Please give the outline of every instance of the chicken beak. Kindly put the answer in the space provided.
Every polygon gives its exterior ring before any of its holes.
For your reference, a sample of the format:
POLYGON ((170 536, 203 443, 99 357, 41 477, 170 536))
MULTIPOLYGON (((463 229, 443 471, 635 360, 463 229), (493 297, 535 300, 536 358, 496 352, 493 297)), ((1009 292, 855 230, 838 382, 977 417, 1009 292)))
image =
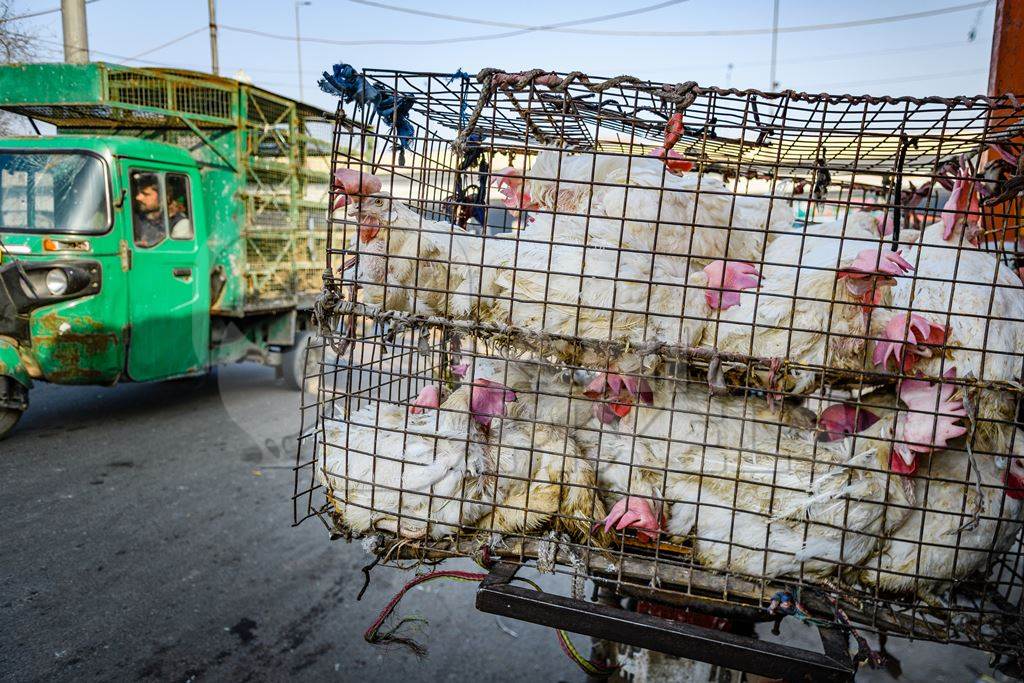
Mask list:
POLYGON ((338 209, 348 204, 350 200, 349 196, 345 194, 340 194, 332 207, 332 211, 336 211, 338 209))

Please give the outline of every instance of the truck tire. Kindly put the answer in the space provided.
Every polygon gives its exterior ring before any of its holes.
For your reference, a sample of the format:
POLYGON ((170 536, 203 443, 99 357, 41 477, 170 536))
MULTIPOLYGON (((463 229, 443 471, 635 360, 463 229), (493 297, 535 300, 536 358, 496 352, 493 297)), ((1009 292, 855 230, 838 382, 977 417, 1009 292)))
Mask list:
POLYGON ((28 390, 24 388, 13 378, 5 376, 0 376, 0 399, 5 405, 0 405, 0 441, 4 438, 13 430, 28 406, 28 390))
POLYGON ((4 439, 14 428, 19 421, 24 411, 11 408, 0 408, 0 440, 4 439))
POLYGON ((307 345, 314 335, 311 331, 301 331, 296 334, 295 344, 282 354, 282 373, 286 386, 297 391, 304 391, 315 393, 319 385, 317 376, 318 368, 317 356, 318 351, 315 347, 307 360, 307 345))

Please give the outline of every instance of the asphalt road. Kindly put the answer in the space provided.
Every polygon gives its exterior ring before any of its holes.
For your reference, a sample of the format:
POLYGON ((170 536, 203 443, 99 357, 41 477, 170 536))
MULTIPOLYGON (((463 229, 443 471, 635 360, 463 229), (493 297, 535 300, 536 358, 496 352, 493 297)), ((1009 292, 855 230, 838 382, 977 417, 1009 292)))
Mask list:
MULTIPOLYGON (((583 681, 583 676, 562 654, 550 630, 475 612, 472 585, 440 582, 412 590, 400 612, 427 617, 417 637, 430 651, 422 660, 402 649, 371 647, 361 637, 380 609, 410 576, 394 569, 376 568, 363 601, 356 601, 368 555, 358 543, 332 542, 316 519, 292 528, 294 438, 299 426, 299 397, 274 379, 271 369, 243 365, 223 369, 213 379, 103 388, 41 386, 31 394, 32 407, 13 434, 0 444, 0 506, 4 521, 0 547, 0 677, 4 680, 381 680, 500 680, 583 681)), ((970 681, 986 669, 986 656, 965 650, 924 644, 890 643, 890 650, 901 658, 905 681, 970 681)), ((784 638, 814 642, 802 625, 785 623, 784 638)), ((891 680, 884 671, 867 671, 858 680, 891 680)), ((575 639, 586 650, 586 638, 575 639)))

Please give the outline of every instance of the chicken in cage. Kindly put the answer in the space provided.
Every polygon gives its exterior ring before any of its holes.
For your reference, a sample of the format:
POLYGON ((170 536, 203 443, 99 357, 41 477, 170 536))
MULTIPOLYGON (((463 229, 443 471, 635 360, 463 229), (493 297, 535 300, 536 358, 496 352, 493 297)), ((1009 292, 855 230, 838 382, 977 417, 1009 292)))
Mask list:
POLYGON ((335 133, 333 209, 324 289, 317 308, 323 338, 313 457, 299 457, 296 501, 344 534, 373 536, 438 557, 494 555, 600 581, 617 590, 656 586, 662 595, 699 596, 738 606, 769 606, 779 589, 826 595, 830 618, 873 630, 994 650, 1019 651, 1024 437, 1018 417, 1024 356, 1024 286, 1016 268, 1022 112, 1015 98, 904 98, 763 92, 536 71, 515 74, 489 69, 477 76, 345 68, 325 75, 324 88, 343 98, 335 133))

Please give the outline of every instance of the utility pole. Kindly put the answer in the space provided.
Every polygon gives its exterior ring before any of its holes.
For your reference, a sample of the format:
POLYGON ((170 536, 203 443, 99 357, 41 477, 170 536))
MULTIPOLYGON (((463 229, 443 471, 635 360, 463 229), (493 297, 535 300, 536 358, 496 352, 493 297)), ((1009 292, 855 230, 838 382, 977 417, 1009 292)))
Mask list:
POLYGON ((64 51, 65 61, 72 64, 84 64, 89 62, 88 32, 87 30, 85 0, 61 0, 61 5, 64 51))
MULTIPOLYGON (((988 88, 989 95, 997 96, 1009 93, 1018 94, 1024 93, 1024 71, 1020 66, 1024 57, 1024 4, 1015 0, 997 0, 995 14, 988 88)), ((1015 220, 998 215, 993 216, 993 228, 1003 228, 1002 233, 997 233, 1002 240, 1015 241, 1022 237, 1021 225, 1024 218, 1020 211, 1018 203, 1018 214, 1015 220)), ((1005 122, 1000 128, 1006 127, 1012 119, 1013 112, 1008 110, 997 110, 993 115, 1002 118, 1005 122)), ((995 208, 996 214, 1013 211, 1013 202, 995 208)), ((1024 143, 1024 139, 1017 135, 1013 141, 1017 143, 1024 143)))
POLYGON ((1024 92, 1024 70, 1021 66, 1024 55, 1024 4, 1013 0, 998 0, 996 6, 989 79, 989 94, 995 96, 1008 93, 1020 94, 1024 92))
POLYGON ((307 6, 313 4, 308 0, 294 0, 295 22, 295 27, 297 58, 297 69, 299 92, 299 99, 301 102, 304 98, 302 59, 299 13, 301 6, 307 6))
POLYGON ((208 0, 209 18, 209 27, 211 58, 211 70, 214 75, 219 75, 219 63, 217 37, 216 6, 215 0, 208 0))
POLYGON ((770 85, 769 90, 774 91, 778 89, 778 83, 776 77, 777 56, 778 34, 779 0, 774 0, 773 7, 773 20, 771 50, 770 73, 770 85))

